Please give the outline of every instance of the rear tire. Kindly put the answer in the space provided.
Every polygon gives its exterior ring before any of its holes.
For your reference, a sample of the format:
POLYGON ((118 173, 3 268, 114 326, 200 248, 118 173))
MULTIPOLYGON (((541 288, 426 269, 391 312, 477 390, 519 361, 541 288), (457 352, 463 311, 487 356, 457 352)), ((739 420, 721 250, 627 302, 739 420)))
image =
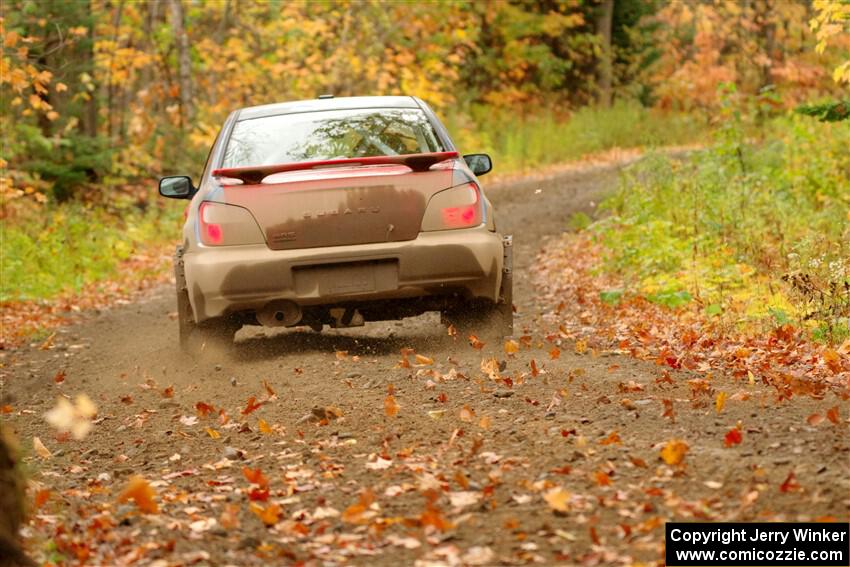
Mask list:
POLYGON ((182 248, 178 247, 174 262, 176 287, 178 328, 179 344, 182 351, 194 356, 210 352, 225 352, 232 346, 234 336, 241 326, 226 318, 219 318, 206 321, 200 324, 196 323, 191 305, 183 271, 182 248))

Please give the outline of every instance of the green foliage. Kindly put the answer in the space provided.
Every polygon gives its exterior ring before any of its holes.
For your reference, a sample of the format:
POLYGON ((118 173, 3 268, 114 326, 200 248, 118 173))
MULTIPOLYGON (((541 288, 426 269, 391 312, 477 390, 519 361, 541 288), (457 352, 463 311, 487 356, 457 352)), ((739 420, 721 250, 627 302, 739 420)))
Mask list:
POLYGON ((850 312, 850 193, 847 189, 847 173, 850 169, 850 129, 840 124, 819 124, 793 115, 765 124, 765 142, 754 143, 745 138, 741 123, 733 117, 718 131, 716 145, 683 158, 654 155, 626 172, 621 189, 602 206, 613 214, 592 226, 609 250, 607 269, 623 273, 648 299, 675 307, 694 297, 712 314, 728 313, 732 317, 771 321, 771 326, 789 321, 832 329, 845 325, 850 312))
POLYGON ((125 260, 138 250, 173 240, 180 227, 179 211, 173 207, 160 209, 152 207, 145 211, 130 207, 109 211, 103 208, 87 208, 77 203, 45 208, 38 217, 12 223, 6 220, 0 221, 0 239, 2 243, 2 280, 0 284, 0 301, 49 298, 65 291, 79 290, 86 284, 113 276, 121 261, 125 260))
POLYGON ((850 100, 845 100, 841 101, 833 101, 822 103, 801 105, 795 110, 801 114, 814 117, 823 122, 839 122, 850 118, 850 100))

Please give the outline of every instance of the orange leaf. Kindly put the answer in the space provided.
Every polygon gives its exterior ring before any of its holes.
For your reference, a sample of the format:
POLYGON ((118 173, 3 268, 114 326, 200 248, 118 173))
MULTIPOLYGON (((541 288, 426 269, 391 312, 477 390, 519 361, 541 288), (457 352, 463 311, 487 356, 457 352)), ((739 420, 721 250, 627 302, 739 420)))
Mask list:
POLYGON ((388 389, 388 394, 384 400, 384 408, 386 416, 390 417, 394 417, 398 414, 400 407, 396 402, 394 395, 392 393, 393 389, 391 384, 388 389))
POLYGON ((475 335, 469 335, 468 340, 471 347, 477 350, 481 350, 485 345, 485 343, 479 340, 479 338, 475 335))
POLYGON ((253 469, 247 467, 243 467, 242 471, 245 478, 251 483, 256 484, 262 487, 268 486, 268 481, 259 468, 253 469))
POLYGON ((492 421, 490 417, 488 416, 483 416, 479 421, 479 427, 483 429, 489 429, 491 425, 492 421))
POLYGON ((54 377, 54 382, 58 384, 64 382, 66 377, 66 373, 62 370, 59 370, 54 377))
POLYGON ((594 479, 598 486, 607 486, 611 485, 611 478, 606 472, 602 471, 597 471, 594 475, 594 479))
POLYGON ((14 411, 13 406, 7 404, 0 407, 0 413, 7 414, 11 413, 14 411))
POLYGON ((470 422, 473 420, 475 413, 468 405, 464 405, 462 409, 461 409, 459 413, 459 417, 462 421, 466 422, 470 422))
POLYGON ((741 443, 743 438, 741 430, 737 427, 736 427, 729 430, 726 434, 724 439, 724 443, 726 447, 730 447, 741 443))
POLYGON ((260 418, 258 421, 258 428, 261 433, 265 434, 269 434, 273 433, 273 429, 269 425, 264 419, 260 418))
POLYGON ((840 420, 839 407, 836 405, 828 410, 826 416, 832 424, 838 425, 840 420))
POLYGON ((278 522, 282 511, 280 506, 277 504, 271 504, 265 508, 252 502, 250 505, 250 510, 267 526, 272 526, 278 522))
POLYGON ((835 350, 829 349, 825 349, 823 353, 823 357, 826 364, 830 371, 834 374, 838 374, 842 370, 841 366, 840 355, 835 350))
POLYGON ((672 439, 665 444, 660 453, 660 455, 666 464, 671 465, 680 465, 683 461, 687 452, 689 451, 689 447, 687 443, 682 440, 676 439, 672 439))
POLYGON ((270 399, 271 398, 276 397, 276 393, 274 389, 273 390, 269 383, 266 379, 262 379, 262 384, 267 393, 270 399))
POLYGON ((162 393, 162 397, 165 398, 172 398, 174 394, 174 389, 173 385, 164 389, 162 393))
POLYGON ((358 501, 347 508, 342 513, 341 518, 344 522, 356 524, 365 523, 364 519, 362 517, 374 501, 375 499, 374 493, 370 489, 365 489, 360 494, 358 501))
POLYGON ((812 426, 816 426, 822 422, 823 422, 824 418, 824 417, 817 413, 815 413, 810 415, 807 419, 807 423, 812 426))
POLYGON ((124 502, 132 499, 142 513, 158 513, 158 508, 157 504, 154 499, 156 495, 155 491, 144 478, 138 475, 134 475, 119 496, 119 502, 124 502))
POLYGON ((195 406, 196 411, 199 417, 206 417, 210 413, 214 411, 214 407, 205 403, 206 402, 198 401, 195 406))
POLYGON ((47 501, 51 495, 51 491, 47 489, 41 489, 36 492, 34 496, 34 502, 33 506, 35 510, 40 509, 47 501))
POLYGON ((255 411, 263 405, 262 402, 258 403, 256 402, 256 398, 252 395, 248 400, 245 408, 241 412, 242 415, 247 415, 255 411))
POLYGON ((534 377, 538 376, 540 372, 536 362, 533 358, 530 362, 531 373, 533 377, 534 377))
POLYGON ((549 352, 550 359, 555 360, 555 359, 559 359, 561 352, 559 348, 555 346, 553 346, 551 350, 549 352))
POLYGON ((415 360, 416 364, 422 366, 433 365, 433 359, 426 356, 419 354, 415 354, 415 360))
POLYGON ((617 431, 612 431, 606 438, 599 442, 602 445, 621 444, 621 439, 617 431))

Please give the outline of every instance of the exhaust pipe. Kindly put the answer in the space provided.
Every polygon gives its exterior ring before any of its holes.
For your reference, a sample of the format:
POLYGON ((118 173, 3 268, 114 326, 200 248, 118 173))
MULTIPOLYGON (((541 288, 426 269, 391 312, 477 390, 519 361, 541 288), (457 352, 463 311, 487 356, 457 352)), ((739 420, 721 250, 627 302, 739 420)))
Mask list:
POLYGON ((261 325, 269 327, 288 327, 296 325, 302 318, 302 314, 300 306, 295 302, 287 300, 277 300, 269 303, 256 313, 257 320, 261 325))

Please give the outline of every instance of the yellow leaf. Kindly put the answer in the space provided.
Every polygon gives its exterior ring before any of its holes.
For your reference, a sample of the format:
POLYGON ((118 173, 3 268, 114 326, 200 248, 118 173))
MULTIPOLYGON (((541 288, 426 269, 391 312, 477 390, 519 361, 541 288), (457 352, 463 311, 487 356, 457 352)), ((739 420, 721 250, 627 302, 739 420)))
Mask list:
POLYGON ((755 383, 755 378, 752 372, 748 370, 747 372, 748 376, 748 381, 750 386, 753 386, 755 383))
POLYGON ((518 353, 520 349, 519 343, 514 340, 507 340, 504 345, 504 350, 506 354, 511 355, 518 353))
POLYGON ((208 427, 207 429, 206 427, 206 431, 211 438, 214 439, 218 439, 221 437, 220 433, 216 430, 208 427))
POLYGON ((491 425, 492 421, 490 417, 488 416, 483 416, 479 421, 479 427, 483 429, 488 429, 491 425))
POLYGON ((415 361, 416 365, 425 366, 433 364, 433 359, 423 355, 417 354, 415 356, 415 361))
POLYGON ((561 512, 567 512, 569 508, 567 503, 570 497, 570 493, 562 488, 560 487, 555 487, 544 494, 543 498, 552 509, 561 512))
POLYGON ((269 434, 273 433, 273 430, 269 425, 264 419, 260 418, 258 422, 258 428, 261 433, 265 434, 269 434))
POLYGON ((661 450, 660 454, 665 463, 669 465, 680 465, 689 449, 688 444, 682 440, 674 439, 667 442, 667 443, 661 450))
POLYGON ((41 458, 46 459, 51 458, 52 454, 46 447, 42 442, 38 436, 33 437, 33 446, 35 451, 41 458))
POLYGON ((727 395, 726 393, 721 391, 717 394, 716 398, 715 403, 716 412, 718 413, 722 412, 725 406, 727 395))

